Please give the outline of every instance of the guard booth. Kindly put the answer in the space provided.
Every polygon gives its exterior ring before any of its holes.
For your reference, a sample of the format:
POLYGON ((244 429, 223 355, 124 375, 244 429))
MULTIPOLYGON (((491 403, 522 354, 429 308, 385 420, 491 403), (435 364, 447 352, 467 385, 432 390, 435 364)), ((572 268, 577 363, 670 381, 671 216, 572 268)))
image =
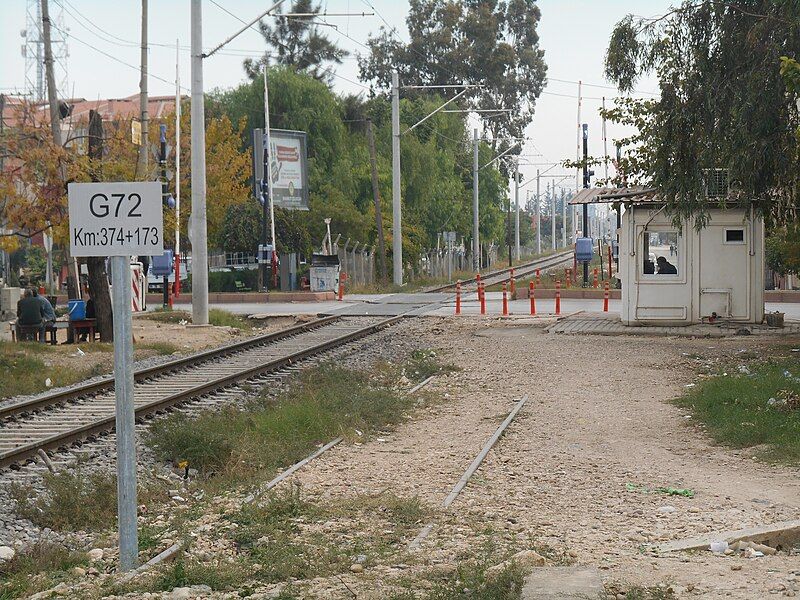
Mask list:
POLYGON ((764 318, 764 223, 750 207, 709 208, 710 219, 703 228, 697 230, 695 218, 684 219, 677 227, 653 188, 589 188, 577 193, 570 204, 597 203, 613 203, 618 213, 619 264, 618 275, 622 285, 621 321, 626 325, 684 325, 721 322, 760 323, 764 318))

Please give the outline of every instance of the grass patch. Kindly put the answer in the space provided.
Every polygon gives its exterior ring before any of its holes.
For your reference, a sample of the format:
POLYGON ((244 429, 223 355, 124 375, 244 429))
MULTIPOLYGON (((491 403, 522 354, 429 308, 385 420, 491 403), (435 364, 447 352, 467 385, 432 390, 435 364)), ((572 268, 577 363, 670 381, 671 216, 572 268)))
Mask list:
POLYGON ((85 554, 68 550, 62 546, 47 542, 39 542, 16 554, 11 560, 0 564, 0 600, 27 597, 36 591, 50 587, 67 576, 67 571, 76 566, 86 564, 87 560, 85 554))
POLYGON ((51 346, 32 342, 14 343, 6 341, 0 341, 0 371, 3 375, 0 379, 0 398, 39 393, 47 389, 46 379, 50 379, 53 388, 72 384, 92 375, 92 370, 70 368, 46 364, 41 357, 58 351, 51 346))
POLYGON ((405 368, 405 374, 408 379, 415 383, 421 382, 431 376, 439 374, 454 372, 460 370, 457 366, 450 364, 442 364, 439 360, 435 351, 429 349, 427 350, 417 350, 413 351, 405 368))
MULTIPOLYGON (((117 499, 116 476, 98 472, 86 474, 80 471, 52 474, 47 472, 43 477, 45 492, 40 494, 30 486, 16 483, 11 484, 9 491, 12 498, 16 503, 18 515, 42 527, 47 527, 59 531, 101 531, 115 525, 117 513, 117 499)), ((143 504, 154 503, 166 498, 165 490, 154 484, 140 486, 138 492, 138 501, 143 504)))
POLYGON ((365 373, 327 364, 300 373, 294 385, 275 401, 263 396, 254 400, 246 410, 231 407, 204 413, 194 419, 177 413, 152 425, 147 441, 160 459, 176 461, 186 460, 203 474, 240 478, 285 467, 305 457, 318 443, 326 443, 339 435, 348 435, 356 429, 366 435, 399 421, 411 404, 410 400, 400 393, 379 385, 365 373))
POLYGON ((155 351, 157 355, 162 356, 170 355, 182 352, 182 349, 178 346, 169 342, 149 342, 147 343, 143 343, 137 344, 137 349, 146 349, 155 351))
POLYGON ((160 308, 154 309, 156 310, 146 312, 141 318, 145 318, 149 320, 164 323, 178 324, 182 321, 191 322, 192 316, 189 312, 182 310, 176 310, 160 308))
POLYGON ((249 320, 245 317, 220 309, 215 309, 213 308, 208 310, 209 322, 210 324, 216 326, 225 326, 245 330, 251 330, 253 327, 249 320))
MULTIPOLYGON (((212 308, 208 310, 209 324, 216 326, 226 326, 244 330, 249 330, 253 329, 253 325, 246 317, 229 312, 221 309, 212 308)), ((147 312, 143 318, 162 323, 179 324, 182 322, 192 323, 192 315, 188 311, 165 309, 161 308, 147 312)))
POLYGON ((748 448, 758 446, 761 455, 768 459, 796 465, 800 463, 800 363, 793 357, 778 357, 759 364, 751 364, 746 372, 738 372, 721 375, 699 382, 690 392, 675 401, 679 406, 690 409, 696 418, 706 425, 708 431, 715 441, 736 448, 748 448))
POLYGON ((153 586, 156 590, 169 591, 177 587, 186 587, 196 585, 208 585, 213 591, 221 590, 236 589, 249 575, 245 565, 240 562, 221 562, 213 564, 204 564, 194 560, 178 559, 173 563, 158 577, 153 586))
MULTIPOLYGON (((466 562, 459 565, 455 573, 445 576, 433 576, 435 583, 431 590, 421 593, 414 591, 402 592, 389 596, 390 600, 519 600, 522 594, 525 572, 519 565, 512 563, 505 567, 501 572, 490 578, 486 577, 486 570, 489 565, 483 561, 478 562, 466 562)), ((408 582, 408 587, 417 590, 413 582, 408 582)))
POLYGON ((633 586, 626 586, 619 584, 612 584, 607 587, 606 596, 609 600, 616 598, 620 593, 624 594, 626 600, 674 600, 677 598, 673 588, 669 585, 663 585, 647 587, 635 585, 633 586))

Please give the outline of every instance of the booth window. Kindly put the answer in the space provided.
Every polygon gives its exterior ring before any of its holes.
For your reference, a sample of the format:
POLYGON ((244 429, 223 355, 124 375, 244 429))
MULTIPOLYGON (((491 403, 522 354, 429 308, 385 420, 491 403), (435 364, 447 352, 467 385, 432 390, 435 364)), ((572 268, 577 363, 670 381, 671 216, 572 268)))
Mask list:
POLYGON ((725 244, 734 244, 741 245, 745 243, 745 232, 743 228, 726 228, 724 231, 725 240, 724 241, 725 244))
POLYGON ((643 237, 643 254, 642 274, 647 275, 673 276, 678 275, 679 239, 677 231, 645 231, 643 237))

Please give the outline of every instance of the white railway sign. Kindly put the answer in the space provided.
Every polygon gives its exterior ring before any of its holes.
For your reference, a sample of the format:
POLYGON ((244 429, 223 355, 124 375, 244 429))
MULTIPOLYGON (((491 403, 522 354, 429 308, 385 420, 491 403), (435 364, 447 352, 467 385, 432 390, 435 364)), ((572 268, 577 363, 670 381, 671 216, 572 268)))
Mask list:
POLYGON ((160 182, 100 182, 96 183, 70 183, 68 187, 70 248, 72 256, 80 257, 93 256, 120 256, 161 254, 163 250, 162 186, 160 182))

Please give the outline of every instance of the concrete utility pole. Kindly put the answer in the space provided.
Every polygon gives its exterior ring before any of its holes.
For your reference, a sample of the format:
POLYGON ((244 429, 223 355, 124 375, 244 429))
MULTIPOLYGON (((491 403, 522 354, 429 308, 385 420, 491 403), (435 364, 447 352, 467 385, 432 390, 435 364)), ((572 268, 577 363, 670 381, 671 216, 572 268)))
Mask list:
MULTIPOLYGON (((51 21, 50 21, 48 0, 41 0, 42 26, 44 49, 44 57, 51 130, 55 146, 63 147, 58 101, 58 97, 55 79, 54 63, 51 39, 51 21)), ((68 269, 75 271, 67 277, 67 287, 68 299, 80 298, 78 269, 77 264, 70 255, 69 248, 65 248, 64 251, 68 269)), ((66 182, 66 170, 61 164, 60 173, 62 181, 66 182)))
POLYGON ((481 266, 481 258, 479 238, 479 144, 478 129, 475 127, 473 138, 473 267, 476 272, 480 270, 481 266))
POLYGON ((49 9, 48 0, 41 0, 41 7, 43 27, 44 47, 44 57, 47 86, 47 90, 50 118, 51 130, 54 142, 58 146, 62 146, 62 138, 59 119, 59 111, 52 50, 51 37, 51 24, 49 14, 49 9))
POLYGON ((397 71, 392 71, 392 78, 392 162, 392 184, 393 216, 393 283, 398 286, 403 285, 402 235, 401 181, 400 160, 400 134, 399 95, 399 76, 397 71))
POLYGON ((561 197, 562 209, 562 247, 565 248, 567 247, 567 211, 566 207, 567 205, 566 196, 562 187, 561 197))
POLYGON ((191 0, 191 144, 192 246, 192 312, 194 325, 208 325, 208 278, 207 247, 206 182, 205 139, 202 48, 202 7, 201 0, 191 0))
POLYGON ((541 217, 540 194, 540 170, 538 168, 536 174, 536 200, 535 204, 536 212, 536 248, 537 254, 541 254, 542 251, 541 246, 541 217))
POLYGON ((551 189, 550 182, 548 182, 548 195, 551 200, 551 234, 552 242, 551 240, 552 249, 556 250, 557 246, 556 233, 556 201, 555 199, 554 188, 551 193, 551 189))
POLYGON ((148 0, 142 0, 141 31, 141 54, 140 85, 140 107, 141 129, 141 141, 139 153, 139 161, 137 167, 137 171, 146 179, 148 178, 149 144, 148 79, 148 0))
POLYGON ((381 280, 385 281, 387 277, 385 246, 379 190, 379 184, 377 166, 377 161, 373 125, 371 119, 367 119, 367 132, 370 156, 371 176, 375 214, 377 237, 379 255, 378 255, 381 280))
POLYGON ((516 260, 520 260, 521 256, 520 239, 520 215, 519 192, 519 163, 518 159, 515 163, 515 254, 516 260))
MULTIPOLYGON (((588 166, 588 124, 583 124, 582 128, 583 134, 583 187, 588 188, 590 184, 590 174, 588 166)), ((582 236, 590 239, 591 235, 588 222, 588 203, 583 203, 582 228, 582 236)), ((583 262, 583 283, 584 287, 588 287, 589 283, 589 262, 583 262)))

